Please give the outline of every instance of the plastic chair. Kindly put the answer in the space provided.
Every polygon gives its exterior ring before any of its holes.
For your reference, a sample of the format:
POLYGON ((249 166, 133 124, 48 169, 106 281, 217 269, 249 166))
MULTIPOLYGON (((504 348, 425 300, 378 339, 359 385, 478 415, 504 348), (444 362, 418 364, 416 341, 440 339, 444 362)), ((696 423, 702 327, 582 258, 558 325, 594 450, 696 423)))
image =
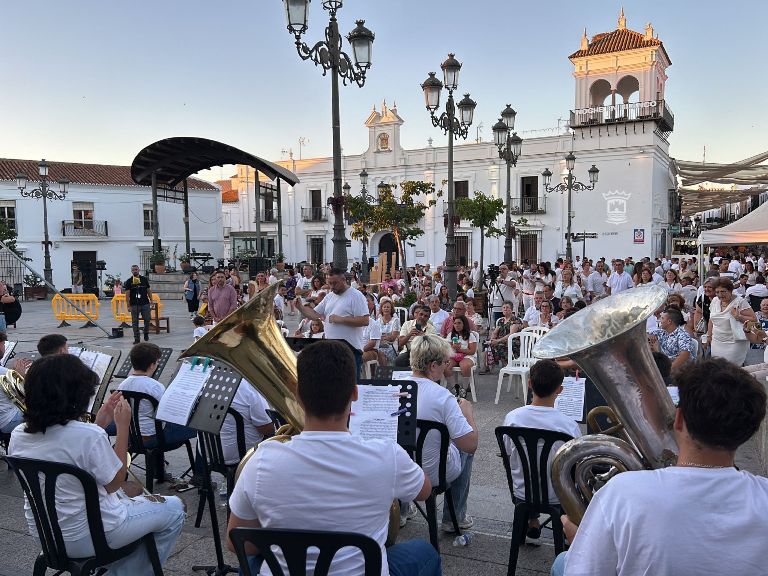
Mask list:
POLYGON ((507 390, 511 389, 512 381, 512 377, 518 375, 521 380, 522 399, 525 399, 527 391, 527 381, 530 367, 539 360, 532 356, 532 350, 536 342, 540 337, 539 333, 522 331, 512 334, 508 339, 508 365, 500 369, 495 400, 495 404, 498 404, 501 390, 505 376, 509 376, 509 380, 507 390), (513 357, 513 343, 515 339, 519 339, 520 347, 520 353, 517 359, 513 357))
POLYGON ((531 332, 536 334, 540 337, 547 333, 550 329, 544 326, 530 326, 521 330, 521 332, 531 332))
POLYGON ((92 475, 73 465, 18 457, 3 456, 3 458, 15 473, 23 489, 34 517, 42 549, 35 562, 33 570, 33 576, 44 576, 48 568, 69 573, 73 576, 87 575, 99 568, 128 556, 141 546, 145 545, 155 576, 162 576, 163 572, 152 531, 122 548, 112 549, 107 542, 102 521, 97 484, 92 475), (88 527, 93 543, 95 555, 87 558, 68 558, 56 508, 56 488, 58 477, 66 475, 74 477, 82 486, 88 527))
POLYGON ((560 517, 562 513, 560 506, 549 503, 549 460, 556 453, 552 449, 555 442, 566 442, 572 439, 570 435, 549 430, 508 426, 498 426, 495 432, 507 478, 508 487, 514 504, 513 530, 508 563, 508 576, 514 576, 519 552, 519 546, 524 540, 528 525, 529 513, 543 513, 549 515, 552 526, 555 556, 564 550, 565 542, 562 523, 560 517), (506 437, 513 443, 520 462, 525 484, 525 497, 522 501, 514 494, 510 458, 505 439, 506 437), (539 448, 540 441, 544 444, 539 448))
POLYGON ((401 327, 408 319, 408 308, 402 307, 395 307, 394 309, 396 314, 398 314, 400 319, 401 327))
POLYGON ((234 528, 229 534, 239 561, 243 576, 258 576, 250 571, 245 546, 248 542, 257 547, 274 576, 307 576, 307 552, 309 548, 317 548, 319 552, 313 574, 315 576, 326 576, 329 572, 330 566, 334 556, 339 549, 347 547, 357 547, 363 554, 365 565, 363 576, 380 576, 382 567, 381 551, 377 542, 371 538, 361 534, 345 532, 251 528, 234 528), (279 562, 272 549, 273 546, 279 547, 284 557, 288 570, 287 575, 282 569, 279 562))
POLYGON ((194 467, 194 456, 190 440, 167 445, 165 440, 162 422, 155 419, 155 435, 156 445, 150 448, 145 446, 144 441, 139 425, 139 407, 143 401, 149 402, 153 408, 153 414, 157 409, 159 400, 148 394, 127 390, 121 390, 122 396, 131 404, 132 417, 129 428, 129 453, 134 454, 142 454, 145 458, 146 473, 145 485, 148 491, 152 493, 155 477, 160 482, 164 481, 164 453, 174 450, 184 445, 187 450, 190 466, 194 467))
POLYGON ((372 379, 374 378, 378 368, 378 361, 374 359, 364 362, 363 367, 363 379, 372 379))
POLYGON ((416 445, 415 460, 418 465, 422 467, 422 457, 424 443, 430 431, 437 431, 440 435, 439 463, 438 468, 438 482, 432 485, 432 491, 426 502, 426 515, 420 505, 416 503, 417 508, 428 524, 430 538, 430 542, 436 550, 440 553, 438 535, 436 501, 436 495, 444 494, 444 505, 448 506, 455 533, 461 534, 453 502, 450 484, 446 480, 446 473, 448 449, 450 441, 450 436, 447 428, 444 424, 429 420, 417 419, 417 427, 418 431, 416 445))

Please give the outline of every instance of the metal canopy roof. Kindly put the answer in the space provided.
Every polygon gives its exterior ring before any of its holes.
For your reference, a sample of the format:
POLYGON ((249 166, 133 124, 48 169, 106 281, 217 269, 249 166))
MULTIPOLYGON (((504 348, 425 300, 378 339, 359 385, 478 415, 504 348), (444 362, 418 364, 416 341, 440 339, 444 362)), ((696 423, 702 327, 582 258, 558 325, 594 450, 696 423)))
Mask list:
POLYGON ((152 172, 156 173, 158 187, 174 188, 186 178, 202 170, 230 164, 248 165, 261 172, 272 180, 279 178, 294 186, 299 180, 294 173, 280 166, 223 143, 203 138, 191 137, 174 137, 155 142, 139 152, 131 166, 131 176, 134 182, 140 185, 150 186, 152 181, 152 172))

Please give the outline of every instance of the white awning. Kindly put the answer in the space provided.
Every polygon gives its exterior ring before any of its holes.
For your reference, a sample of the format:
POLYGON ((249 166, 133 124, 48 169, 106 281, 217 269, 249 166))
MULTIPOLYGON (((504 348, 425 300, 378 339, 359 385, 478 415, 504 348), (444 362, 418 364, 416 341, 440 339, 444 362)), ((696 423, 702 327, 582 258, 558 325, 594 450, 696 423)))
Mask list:
POLYGON ((699 245, 735 245, 768 244, 768 201, 731 224, 715 230, 704 231, 698 236, 699 245))

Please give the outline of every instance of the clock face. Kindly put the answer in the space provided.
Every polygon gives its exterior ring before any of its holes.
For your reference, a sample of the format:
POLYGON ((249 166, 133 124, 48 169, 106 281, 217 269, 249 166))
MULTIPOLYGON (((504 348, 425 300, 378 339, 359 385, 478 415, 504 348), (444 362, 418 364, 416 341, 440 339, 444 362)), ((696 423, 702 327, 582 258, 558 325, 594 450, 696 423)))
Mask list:
POLYGON ((378 149, 382 151, 390 149, 389 144, 389 134, 385 133, 381 133, 378 137, 378 149))

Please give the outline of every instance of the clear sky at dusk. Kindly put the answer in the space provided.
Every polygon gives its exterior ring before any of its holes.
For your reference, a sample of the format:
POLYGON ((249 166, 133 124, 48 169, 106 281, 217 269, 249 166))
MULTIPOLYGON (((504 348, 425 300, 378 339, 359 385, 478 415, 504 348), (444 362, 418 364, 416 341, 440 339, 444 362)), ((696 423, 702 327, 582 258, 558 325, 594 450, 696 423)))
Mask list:
MULTIPOLYGON (((298 138, 308 138, 304 158, 331 154, 330 83, 312 63, 301 61, 287 32, 281 0, 6 0, 2 6, 3 33, 0 37, 0 157, 129 164, 140 149, 159 139, 174 136, 199 136, 219 140, 272 160, 281 158, 281 149, 292 148, 298 158, 298 138)), ((419 84, 434 70, 451 50, 463 64, 459 90, 469 92, 478 103, 474 121, 484 123, 483 138, 492 139, 490 128, 507 102, 517 110, 518 131, 554 128, 573 106, 574 86, 568 54, 577 51, 584 26, 589 35, 614 30, 622 1, 604 0, 522 2, 509 0, 347 0, 338 16, 345 36, 360 17, 375 34, 373 64, 365 88, 341 87, 341 141, 346 154, 360 154, 367 146, 367 132, 362 126, 372 106, 395 101, 404 120, 402 143, 407 149, 424 146, 430 136, 441 146, 445 137, 430 124, 419 84)), ((624 6, 628 28, 642 32, 650 20, 671 58, 666 98, 675 114, 675 130, 670 139, 673 157, 699 161, 706 144, 708 161, 732 162, 766 150, 768 119, 764 109, 768 83, 765 73, 765 23, 768 19, 768 3, 761 0, 720 2, 709 0, 626 0, 624 6)), ((321 40, 327 17, 320 0, 311 3, 307 42, 321 40)), ((218 178, 224 171, 214 170, 208 177, 218 178)))

